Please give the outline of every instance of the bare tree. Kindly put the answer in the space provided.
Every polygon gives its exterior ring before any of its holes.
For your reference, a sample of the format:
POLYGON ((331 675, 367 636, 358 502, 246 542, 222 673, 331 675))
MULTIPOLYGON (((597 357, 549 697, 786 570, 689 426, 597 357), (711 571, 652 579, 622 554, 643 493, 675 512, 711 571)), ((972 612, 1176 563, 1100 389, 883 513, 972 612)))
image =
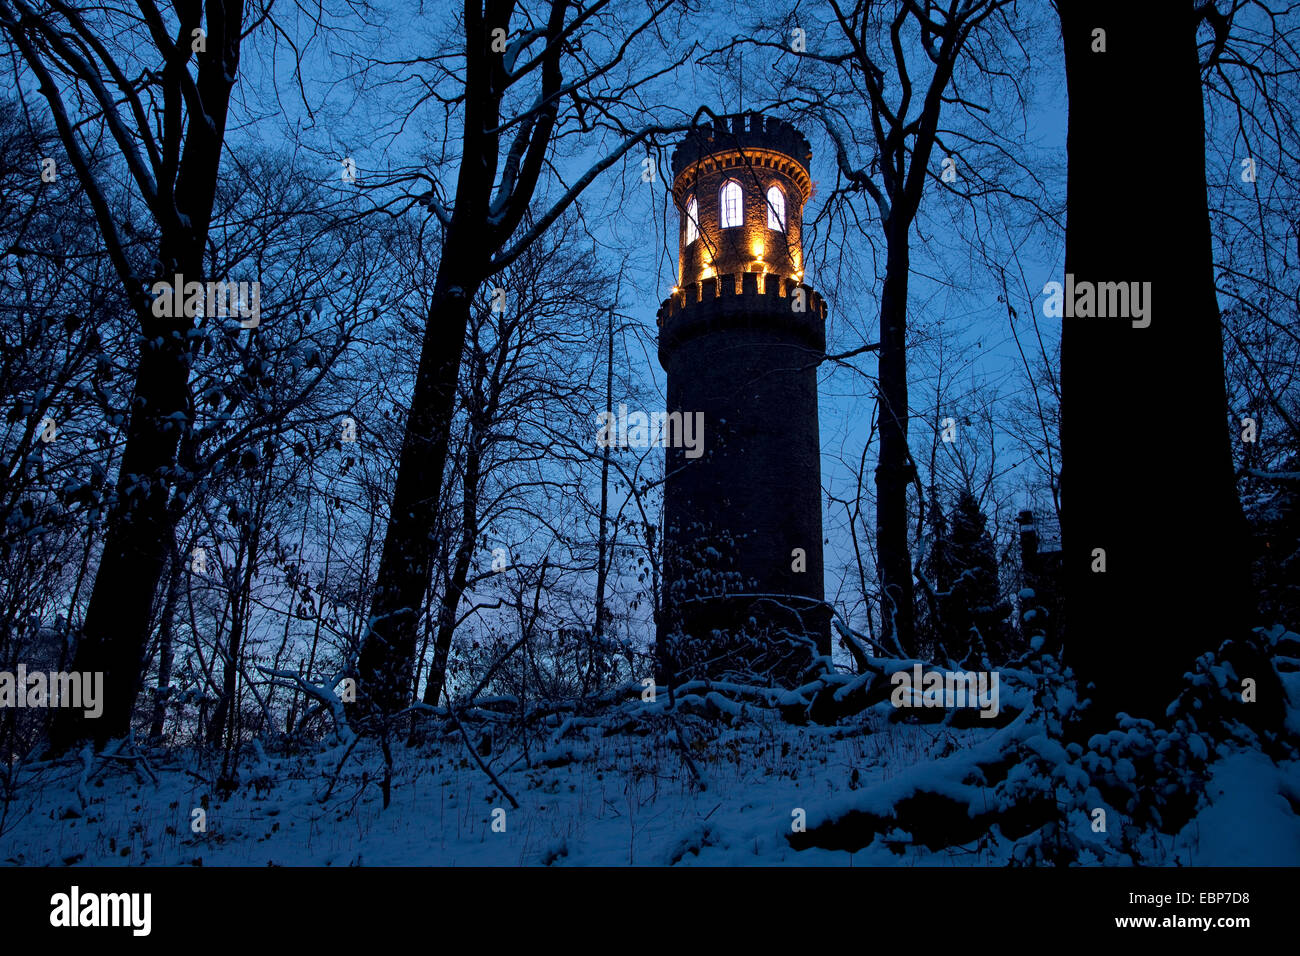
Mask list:
POLYGON ((586 369, 593 361, 582 361, 614 283, 598 271, 589 253, 578 247, 574 219, 567 217, 497 277, 506 296, 481 295, 471 316, 461 389, 465 437, 457 463, 461 495, 459 541, 436 614, 436 634, 423 699, 426 704, 437 704, 445 681, 448 655, 457 626, 472 610, 461 613, 469 589, 501 568, 485 569, 471 575, 483 530, 507 520, 527 495, 552 482, 563 485, 564 476, 549 477, 548 471, 564 465, 565 450, 544 446, 539 425, 569 415, 565 412, 589 398, 586 369))
POLYGON ((879 447, 876 469, 876 542, 883 639, 911 650, 914 642, 914 588, 908 536, 908 493, 918 476, 908 445, 907 321, 911 232, 929 183, 945 183, 931 162, 937 147, 960 156, 960 144, 977 145, 979 140, 952 134, 945 145, 941 118, 951 108, 979 112, 956 80, 961 62, 984 46, 982 33, 1010 32, 1005 0, 952 0, 948 3, 859 0, 847 7, 830 0, 829 29, 839 42, 834 49, 807 48, 788 52, 796 67, 782 75, 833 140, 843 196, 866 195, 877 217, 885 258, 880 296, 880 327, 878 349, 879 447), (859 143, 857 115, 865 107, 867 140, 859 143))
MULTIPOLYGON (((616 116, 650 77, 668 72, 690 55, 690 49, 643 69, 627 65, 628 54, 674 4, 659 0, 631 19, 608 0, 582 6, 556 0, 527 9, 511 0, 472 0, 464 5, 464 51, 418 61, 439 74, 420 89, 436 88, 434 98, 461 109, 459 162, 453 194, 447 197, 437 180, 423 200, 435 213, 442 230, 442 252, 424 330, 420 362, 410 406, 374 600, 361 646, 358 710, 391 714, 406 707, 411 687, 419 613, 430 581, 435 544, 432 534, 441 499, 459 373, 473 299, 488 280, 524 253, 599 175, 662 129, 654 123, 631 128, 616 116), (558 193, 530 224, 522 225, 545 179, 556 143, 592 132, 614 133, 618 141, 576 177, 553 191, 558 193), (449 61, 464 67, 455 89, 446 89, 449 61), (620 37, 615 43, 597 42, 598 37, 620 37)), ((432 177, 422 171, 410 177, 427 181, 432 177)))
POLYGON ((194 414, 188 388, 191 319, 154 316, 149 279, 198 281, 205 272, 204 257, 233 86, 238 76, 246 10, 243 0, 182 4, 166 14, 149 0, 130 11, 123 6, 1 0, 0 27, 43 94, 65 152, 83 188, 140 330, 140 351, 134 397, 102 556, 73 665, 79 671, 105 673, 106 702, 103 716, 90 725, 79 709, 60 710, 50 738, 58 750, 93 732, 99 742, 127 733, 137 692, 152 603, 172 545, 168 498, 178 447, 194 414), (157 253, 146 266, 123 229, 106 172, 96 172, 94 157, 101 143, 113 143, 117 161, 151 214, 157 253))

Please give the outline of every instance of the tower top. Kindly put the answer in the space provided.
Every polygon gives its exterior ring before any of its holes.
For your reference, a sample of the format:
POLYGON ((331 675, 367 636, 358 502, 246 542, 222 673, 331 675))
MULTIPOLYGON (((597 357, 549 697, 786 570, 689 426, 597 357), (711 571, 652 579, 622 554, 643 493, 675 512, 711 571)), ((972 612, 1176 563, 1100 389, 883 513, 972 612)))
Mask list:
POLYGON ((678 287, 682 288, 709 278, 750 272, 782 276, 792 288, 803 280, 802 212, 813 191, 810 175, 811 148, 806 138, 788 122, 753 112, 721 115, 688 131, 674 152, 672 196, 680 215, 678 287))
POLYGON ((791 124, 783 120, 753 112, 719 115, 716 122, 704 121, 689 131, 673 153, 672 162, 674 177, 678 177, 699 159, 713 154, 744 149, 765 149, 780 153, 794 160, 803 168, 804 177, 808 175, 812 152, 808 140, 791 124))

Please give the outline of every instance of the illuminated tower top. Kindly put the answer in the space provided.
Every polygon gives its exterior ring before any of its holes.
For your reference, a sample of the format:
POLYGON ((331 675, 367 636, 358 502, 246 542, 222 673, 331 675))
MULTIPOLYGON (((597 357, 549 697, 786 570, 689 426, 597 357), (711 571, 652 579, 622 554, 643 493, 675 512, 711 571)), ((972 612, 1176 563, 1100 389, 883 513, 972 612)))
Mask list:
POLYGON ((812 191, 808 168, 812 152, 807 139, 786 121, 751 113, 719 117, 716 122, 702 124, 687 135, 673 154, 674 196, 681 220, 678 287, 684 287, 715 276, 765 272, 797 285, 803 278, 803 260, 801 242, 802 210, 812 191))

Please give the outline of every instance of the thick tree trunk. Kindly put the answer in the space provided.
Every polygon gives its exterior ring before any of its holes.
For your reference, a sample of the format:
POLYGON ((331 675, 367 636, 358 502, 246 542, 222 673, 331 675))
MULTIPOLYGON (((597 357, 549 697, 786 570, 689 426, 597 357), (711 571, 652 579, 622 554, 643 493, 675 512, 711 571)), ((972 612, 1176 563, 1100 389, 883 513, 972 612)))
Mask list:
POLYGON ((178 413, 188 415, 188 358, 182 337, 170 335, 176 324, 159 319, 145 330, 135 397, 117 483, 117 502, 110 512, 107 533, 80 640, 73 658, 72 669, 82 673, 102 673, 105 701, 102 715, 91 723, 79 709, 59 709, 51 729, 51 742, 57 752, 92 734, 98 745, 129 732, 134 704, 142 683, 141 664, 148 636, 152 603, 172 545, 173 527, 168 505, 170 475, 183 425, 173 417, 178 413))
POLYGON ((350 709, 355 718, 385 717, 405 708, 412 692, 419 613, 430 580, 435 544, 433 536, 441 496, 458 380, 473 297, 490 267, 492 247, 507 238, 485 229, 498 163, 500 95, 506 84, 501 59, 490 51, 489 26, 509 20, 510 10, 490 10, 487 19, 477 0, 466 3, 466 36, 464 150, 457 178, 455 207, 443 238, 443 251, 422 343, 419 367, 401 450, 393 499, 369 619, 361 639, 357 701, 350 709))
POLYGON ((394 496, 370 617, 360 644, 358 698, 352 712, 357 718, 388 716, 404 708, 411 695, 417 635, 417 618, 431 574, 434 520, 440 501, 458 378, 472 300, 483 280, 503 266, 493 259, 523 221, 544 166, 561 98, 560 54, 575 40, 565 35, 566 0, 551 2, 546 28, 547 45, 540 61, 540 96, 506 157, 505 181, 497 184, 501 139, 501 99, 511 82, 502 57, 492 50, 493 31, 510 20, 514 5, 489 3, 486 12, 477 0, 465 3, 466 36, 464 142, 451 217, 443 238, 443 253, 424 336, 416 384, 401 452, 394 496))
MULTIPOLYGON (((73 660, 74 671, 104 673, 104 713, 92 721, 79 709, 59 709, 49 731, 52 749, 57 753, 92 735, 98 745, 127 734, 142 681, 141 669, 153 602, 174 538, 174 518, 167 506, 179 441, 194 419, 189 394, 190 359, 186 334, 193 322, 183 317, 168 319, 144 315, 141 320, 140 356, 134 396, 117 483, 117 500, 109 512, 108 529, 82 632, 73 660)), ((159 256, 161 278, 169 282, 177 272, 187 281, 202 280, 204 251, 212 214, 231 90, 238 73, 244 0, 206 5, 207 51, 196 54, 198 62, 195 84, 204 114, 188 116, 175 186, 170 198, 175 208, 174 220, 163 224, 159 256)), ((180 88, 172 73, 188 68, 188 60, 174 58, 164 71, 164 85, 170 92, 180 88)), ((140 278, 123 275, 128 291, 140 278)))
POLYGON ((402 447, 392 506, 368 625, 360 653, 357 713, 363 716, 394 713, 404 708, 410 699, 419 610, 427 589, 433 561, 435 519, 439 507, 458 377, 473 291, 464 275, 455 280, 447 277, 462 271, 448 258, 444 258, 425 330, 417 378, 402 447))
POLYGON ((913 472, 907 441, 908 425, 908 390, 906 360, 906 313, 909 261, 906 227, 889 226, 886 274, 882 290, 879 358, 880 448, 875 480, 877 493, 876 514, 877 547, 881 597, 882 636, 885 641, 896 641, 905 654, 915 653, 914 594, 911 563, 907 537, 907 491, 913 472))
POLYGON ((1117 711, 1159 719, 1181 686, 1181 676, 1197 655, 1249 626, 1241 546, 1243 525, 1231 467, 1220 319, 1215 290, 1206 191, 1203 105, 1192 4, 1133 3, 1129 0, 1059 0, 1069 96, 1069 180, 1065 271, 1075 282, 1149 283, 1147 328, 1123 318, 1063 317, 1062 374, 1063 539, 1066 630, 1064 655, 1083 679, 1095 683, 1093 720, 1112 722, 1117 711), (1105 52, 1094 52, 1096 30, 1104 30, 1105 52))

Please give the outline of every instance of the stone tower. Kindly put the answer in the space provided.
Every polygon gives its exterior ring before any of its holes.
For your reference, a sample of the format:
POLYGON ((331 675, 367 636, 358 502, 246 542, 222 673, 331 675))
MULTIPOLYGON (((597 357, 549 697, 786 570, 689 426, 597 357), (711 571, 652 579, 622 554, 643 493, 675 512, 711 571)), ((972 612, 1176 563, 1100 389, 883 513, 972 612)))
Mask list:
POLYGON ((667 373, 668 412, 703 413, 703 450, 690 455, 667 440, 664 552, 664 610, 656 636, 663 679, 722 678, 734 674, 787 686, 797 682, 816 654, 830 655, 829 613, 824 604, 817 371, 825 350, 825 303, 803 280, 800 213, 811 192, 809 141, 787 122, 751 113, 724 117, 693 129, 673 153, 673 196, 680 216, 678 284, 658 312, 660 362, 667 373))

